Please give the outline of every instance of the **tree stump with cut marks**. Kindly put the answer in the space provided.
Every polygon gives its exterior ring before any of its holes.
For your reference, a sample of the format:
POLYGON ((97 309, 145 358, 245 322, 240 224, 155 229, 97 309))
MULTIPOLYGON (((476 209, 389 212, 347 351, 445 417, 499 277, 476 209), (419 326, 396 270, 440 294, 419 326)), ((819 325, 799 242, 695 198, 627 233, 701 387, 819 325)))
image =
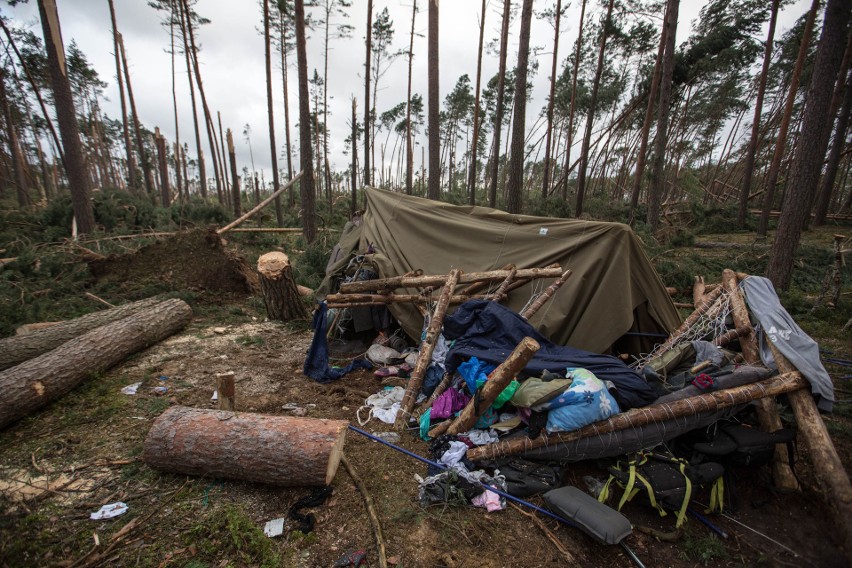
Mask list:
POLYGON ((309 316, 307 309, 301 298, 298 288, 293 277, 291 264, 286 254, 279 252, 271 252, 263 255, 259 258, 257 268, 261 291, 266 309, 268 318, 272 320, 289 321, 295 319, 305 319, 309 316))

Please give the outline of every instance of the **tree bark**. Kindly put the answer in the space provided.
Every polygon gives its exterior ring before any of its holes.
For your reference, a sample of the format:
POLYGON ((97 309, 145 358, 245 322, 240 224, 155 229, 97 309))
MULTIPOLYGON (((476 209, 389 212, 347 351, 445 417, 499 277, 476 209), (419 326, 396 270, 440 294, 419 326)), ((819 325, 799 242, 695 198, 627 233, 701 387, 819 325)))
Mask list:
POLYGON ((47 55, 48 69, 53 90, 55 107, 64 152, 66 171, 68 175, 74 215, 79 233, 91 233, 95 227, 93 208, 91 202, 91 187, 86 171, 86 166, 79 134, 79 130, 70 83, 67 73, 64 48, 61 35, 60 24, 55 0, 38 0, 38 5, 47 55))
POLYGON ((829 0, 826 7, 822 31, 814 63, 813 73, 805 105, 799 144, 794 157, 789 180, 785 206, 781 212, 766 274, 777 288, 785 290, 789 287, 792 274, 794 257, 798 247, 804 221, 811 210, 830 134, 831 117, 829 112, 832 94, 843 56, 852 6, 852 0, 829 0))
MULTIPOLYGON (((269 0, 263 0, 264 34, 267 107, 270 146, 271 150, 271 165, 273 177, 273 191, 277 192, 280 186, 277 157, 277 148, 275 136, 275 129, 273 107, 270 29, 269 4, 269 0)), ((279 227, 283 227, 284 224, 281 200, 280 196, 275 198, 275 210, 277 223, 279 227)))
POLYGON ((665 190, 666 177, 665 172, 665 161, 669 116, 671 109, 671 98, 676 32, 679 8, 679 0, 669 0, 666 24, 666 45, 660 81, 660 95, 657 113, 654 154, 648 200, 647 222, 652 230, 656 230, 659 223, 660 204, 665 190))
POLYGON ((529 54, 530 30, 532 15, 532 0, 524 0, 521 17, 521 26, 519 43, 518 60, 516 69, 513 126, 509 167, 507 211, 511 213, 520 213, 522 209, 524 160, 524 144, 526 123, 527 73, 529 54))
POLYGON ((603 21, 597 65, 590 98, 589 109, 587 116, 578 172, 577 195, 575 213, 575 217, 582 216, 586 187, 586 180, 592 131, 597 97, 603 70, 605 51, 613 8, 614 0, 609 0, 606 15, 603 21))
POLYGON ((235 217, 239 218, 241 215, 241 196, 239 179, 232 133, 230 129, 227 129, 226 140, 228 150, 230 169, 232 180, 231 184, 233 193, 232 198, 235 217))
POLYGON ((484 37, 486 9, 487 0, 482 0, 479 41, 478 47, 474 110, 473 123, 473 141, 471 147, 471 153, 468 182, 469 190, 469 205, 476 205, 476 194, 478 147, 481 123, 480 117, 482 60, 484 37))
POLYGON ((344 421, 229 412, 176 406, 168 409, 156 419, 144 443, 143 462, 156 469, 183 474, 217 478, 235 479, 281 486, 328 486, 333 480, 342 455, 348 423, 344 421))
POLYGON ((441 194, 440 176, 441 170, 440 147, 440 102, 439 79, 439 9, 438 0, 428 0, 428 130, 429 158, 428 199, 440 200, 441 194))
POLYGON ((235 373, 231 371, 225 373, 217 374, 217 401, 219 410, 228 411, 235 411, 235 373))
POLYGON ((296 319, 306 319, 308 315, 307 309, 302 302, 293 276, 291 264, 287 255, 281 252, 270 252, 259 257, 257 267, 261 291, 269 320, 290 321, 296 319))
POLYGON ((128 174, 128 183, 132 191, 139 191, 138 181, 130 138, 124 84, 118 40, 118 34, 113 0, 108 0, 112 27, 114 52, 116 71, 116 77, 119 89, 119 94, 122 117, 122 134, 124 142, 128 174))
POLYGON ((541 308, 558 290, 567 280, 571 276, 572 272, 568 270, 560 276, 560 278, 553 283, 546 289, 531 303, 529 307, 520 314, 524 319, 528 320, 536 314, 541 308))
POLYGON ((794 104, 801 74, 809 48, 815 18, 819 8, 820 0, 813 0, 805 25, 797 58, 791 78, 787 96, 778 131, 772 160, 767 176, 766 191, 764 195, 763 206, 757 229, 757 235, 765 238, 768 227, 769 215, 774 202, 777 184, 794 104))
POLYGON ((554 32, 554 39, 552 61, 550 84, 550 90, 547 108, 547 122, 542 187, 542 199, 547 198, 550 184, 551 170, 551 151, 555 92, 558 55, 558 50, 560 31, 561 9, 561 0, 557 0, 555 17, 554 32))
POLYGON ((504 108, 506 63, 507 59, 508 35, 511 5, 511 0, 505 0, 503 9, 501 31, 498 78, 495 109, 495 118, 493 140, 493 158, 490 165, 489 203, 489 207, 496 208, 496 203, 500 155, 500 145, 504 108))
MULTIPOLYGON (((398 276, 389 278, 345 283, 340 286, 340 293, 345 294, 366 292, 378 290, 389 290, 397 288, 408 288, 443 285, 450 275, 428 275, 426 276, 398 276)), ((458 284, 464 284, 481 281, 497 281, 504 280, 510 273, 512 269, 496 270, 495 271, 463 273, 458 277, 458 284)), ((514 277, 518 280, 529 278, 557 278, 563 275, 561 267, 557 267, 525 269, 518 269, 514 277)))
POLYGON ((143 172, 143 177, 147 194, 152 195, 154 191, 154 183, 153 174, 149 157, 145 147, 138 115, 136 108, 129 71, 127 64, 127 59, 122 35, 118 32, 117 35, 127 89, 128 99, 130 104, 136 145, 143 172))
POLYGON ((124 319, 101 326, 63 344, 57 348, 0 373, 0 392, 4 392, 0 404, 0 429, 67 393, 92 374, 103 371, 120 362, 130 355, 147 347, 177 332, 190 322, 192 311, 183 300, 171 299, 157 305, 148 310, 134 314, 124 319))
POLYGON ((562 443, 569 443, 588 437, 597 436, 689 415, 706 412, 711 412, 746 403, 762 398, 804 389, 809 384, 799 372, 790 372, 770 379, 729 389, 720 390, 666 403, 661 403, 639 408, 634 408, 571 432, 547 434, 541 434, 538 438, 532 439, 521 437, 491 444, 468 450, 467 458, 474 461, 518 454, 541 447, 562 443))
MULTIPOLYGON (((530 337, 525 337, 515 348, 511 354, 491 373, 481 391, 474 394, 474 398, 468 403, 455 420, 445 422, 449 426, 443 428, 448 434, 455 435, 468 431, 474 426, 478 419, 493 403, 500 394, 509 384, 526 366, 530 360, 540 348, 539 343, 530 337)), ((438 432, 439 425, 429 431, 429 437, 436 437, 444 432, 438 432)))
POLYGON ((195 89, 192 73, 192 68, 187 28, 191 24, 189 21, 189 16, 184 10, 184 6, 182 0, 177 0, 179 4, 180 20, 180 25, 183 42, 186 68, 187 72, 187 79, 189 84, 192 109, 193 122, 197 153, 197 157, 201 196, 206 199, 208 194, 206 171, 206 165, 200 136, 195 89))
POLYGON ((827 161, 825 172, 821 181, 814 221, 814 226, 821 226, 825 224, 837 174, 843 150, 846 145, 846 138, 852 107, 852 73, 847 72, 847 76, 843 98, 843 104, 839 113, 832 146, 827 161))
POLYGON ((157 151, 159 172, 160 172, 160 190, 161 206, 165 208, 169 207, 171 203, 171 196, 167 157, 167 147, 165 138, 161 134, 158 127, 155 130, 155 139, 157 151))
POLYGON ((311 142, 311 127, 307 64, 305 19, 304 0, 295 0, 295 26, 297 49, 300 117, 300 157, 303 179, 300 185, 300 190, 304 236, 309 245, 316 239, 315 200, 314 173, 313 168, 313 152, 311 142))
MULTIPOLYGON (((406 107, 406 175, 405 179, 407 195, 412 195, 413 191, 413 147, 411 117, 412 79, 413 51, 413 46, 415 19, 417 12, 417 2, 414 0, 413 4, 412 13, 409 50, 408 55, 409 62, 408 69, 407 98, 406 107)), ((481 37, 480 35, 480 55, 481 53, 481 37)), ((353 137, 353 150, 355 146, 353 137)))
POLYGON ((0 105, 3 111, 7 141, 9 147, 15 181, 18 204, 21 209, 28 207, 32 203, 28 194, 28 186, 25 171, 26 164, 22 154, 21 148, 7 94, 5 82, 5 70, 0 67, 0 105))
MULTIPOLYGON (((292 160, 292 153, 290 131, 289 98, 287 50, 285 33, 284 10, 279 9, 279 35, 282 75, 282 85, 284 104, 285 134, 285 145, 287 156, 287 163, 288 181, 292 180, 293 175, 292 160)), ((295 193, 291 184, 288 194, 288 205, 292 208, 295 204, 295 193)))
POLYGON ((358 151, 357 144, 357 107, 356 100, 353 95, 352 102, 351 125, 351 164, 350 168, 351 186, 350 216, 354 216, 357 210, 357 182, 358 178, 357 165, 357 155, 358 151))
POLYGON ((96 328, 125 318, 134 314, 148 311, 156 305, 162 302, 162 298, 153 297, 113 308, 91 313, 75 319, 57 323, 47 328, 40 329, 24 335, 0 339, 0 371, 38 356, 58 347, 64 343, 96 328))
POLYGON ((574 58, 572 76, 572 87, 570 103, 564 167, 563 166, 562 185, 562 199, 567 202, 568 177, 570 166, 571 149, 573 141, 573 130, 577 85, 577 78, 582 51, 583 28, 586 5, 586 0, 582 0, 580 19, 578 29, 578 37, 576 41, 575 57, 574 58))
POLYGON ((750 193, 756 154, 760 135, 760 123, 769 66, 771 60, 776 23, 780 0, 772 0, 768 35, 765 45, 763 62, 758 84, 751 135, 747 149, 744 165, 744 177, 741 188, 737 222, 739 228, 745 228, 750 193))
POLYGON ((371 122, 370 117, 370 80, 371 72, 372 28, 373 0, 368 0, 367 7, 366 42, 365 71, 364 124, 364 158, 363 162, 364 174, 364 188, 371 186, 370 158, 370 126, 371 122))

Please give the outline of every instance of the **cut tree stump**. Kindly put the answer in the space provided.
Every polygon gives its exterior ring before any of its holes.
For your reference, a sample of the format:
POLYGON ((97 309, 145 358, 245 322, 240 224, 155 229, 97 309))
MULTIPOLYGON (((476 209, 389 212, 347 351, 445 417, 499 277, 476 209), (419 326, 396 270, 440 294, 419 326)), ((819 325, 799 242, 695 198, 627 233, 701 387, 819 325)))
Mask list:
POLYGON ((176 473, 217 478, 235 479, 281 486, 328 486, 333 480, 341 458, 348 425, 346 421, 229 412, 176 406, 168 409, 155 421, 145 440, 143 461, 153 468, 176 473))
POLYGON ((0 373, 0 429, 68 392, 92 374, 105 370, 137 352, 179 331, 191 320, 192 312, 186 303, 178 299, 172 299, 159 303, 150 309, 102 326, 71 340, 52 350, 0 373))
POLYGON ((293 277, 291 264, 287 255, 281 252, 272 252, 262 255, 258 260, 257 268, 261 291, 269 320, 290 321, 296 319, 305 319, 309 316, 307 309, 301 299, 301 295, 293 277))
POLYGON ((32 330, 25 334, 18 335, 0 340, 0 370, 6 369, 51 350, 74 338, 100 326, 123 319, 133 314, 145 311, 162 302, 162 298, 153 297, 113 308, 91 313, 75 319, 56 323, 45 328, 32 330))

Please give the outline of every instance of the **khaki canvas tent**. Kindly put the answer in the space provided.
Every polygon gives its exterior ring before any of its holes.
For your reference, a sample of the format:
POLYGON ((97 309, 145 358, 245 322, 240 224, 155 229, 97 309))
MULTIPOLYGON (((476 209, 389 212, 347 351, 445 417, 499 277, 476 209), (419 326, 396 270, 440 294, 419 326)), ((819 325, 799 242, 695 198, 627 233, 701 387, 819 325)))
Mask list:
MULTIPOLYGON (((367 208, 360 226, 348 228, 341 237, 339 254, 333 258, 319 292, 321 296, 331 292, 334 279, 340 276, 354 254, 364 253, 370 245, 375 252, 372 259, 382 279, 420 269, 426 274, 446 274, 453 268, 460 268, 466 272, 496 270, 512 262, 519 268, 543 267, 555 263, 573 272, 572 276, 530 322, 554 342, 602 354, 615 345, 623 352, 639 353, 639 336, 624 337, 628 331, 667 335, 680 324, 679 316, 661 280, 643 251, 641 243, 627 225, 615 223, 518 215, 484 207, 458 206, 371 188, 366 191, 367 208)), ((419 338, 423 319, 411 304, 392 304, 388 307, 410 337, 419 338)), ((505 305, 519 312, 537 287, 547 286, 547 281, 534 282, 510 293, 505 305)), ((641 348, 647 351, 651 343, 646 337, 641 348)))

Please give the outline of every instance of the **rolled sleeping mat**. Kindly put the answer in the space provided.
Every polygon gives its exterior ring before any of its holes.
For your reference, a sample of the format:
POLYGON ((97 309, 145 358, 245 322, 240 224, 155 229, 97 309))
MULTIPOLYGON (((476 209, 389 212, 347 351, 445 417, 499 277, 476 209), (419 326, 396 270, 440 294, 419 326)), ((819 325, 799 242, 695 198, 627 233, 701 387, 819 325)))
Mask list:
POLYGON ((619 543, 632 532, 632 526, 630 522, 624 515, 599 501, 576 487, 566 486, 546 492, 543 497, 548 509, 561 516, 572 521, 584 532, 599 542, 610 545, 619 543))

